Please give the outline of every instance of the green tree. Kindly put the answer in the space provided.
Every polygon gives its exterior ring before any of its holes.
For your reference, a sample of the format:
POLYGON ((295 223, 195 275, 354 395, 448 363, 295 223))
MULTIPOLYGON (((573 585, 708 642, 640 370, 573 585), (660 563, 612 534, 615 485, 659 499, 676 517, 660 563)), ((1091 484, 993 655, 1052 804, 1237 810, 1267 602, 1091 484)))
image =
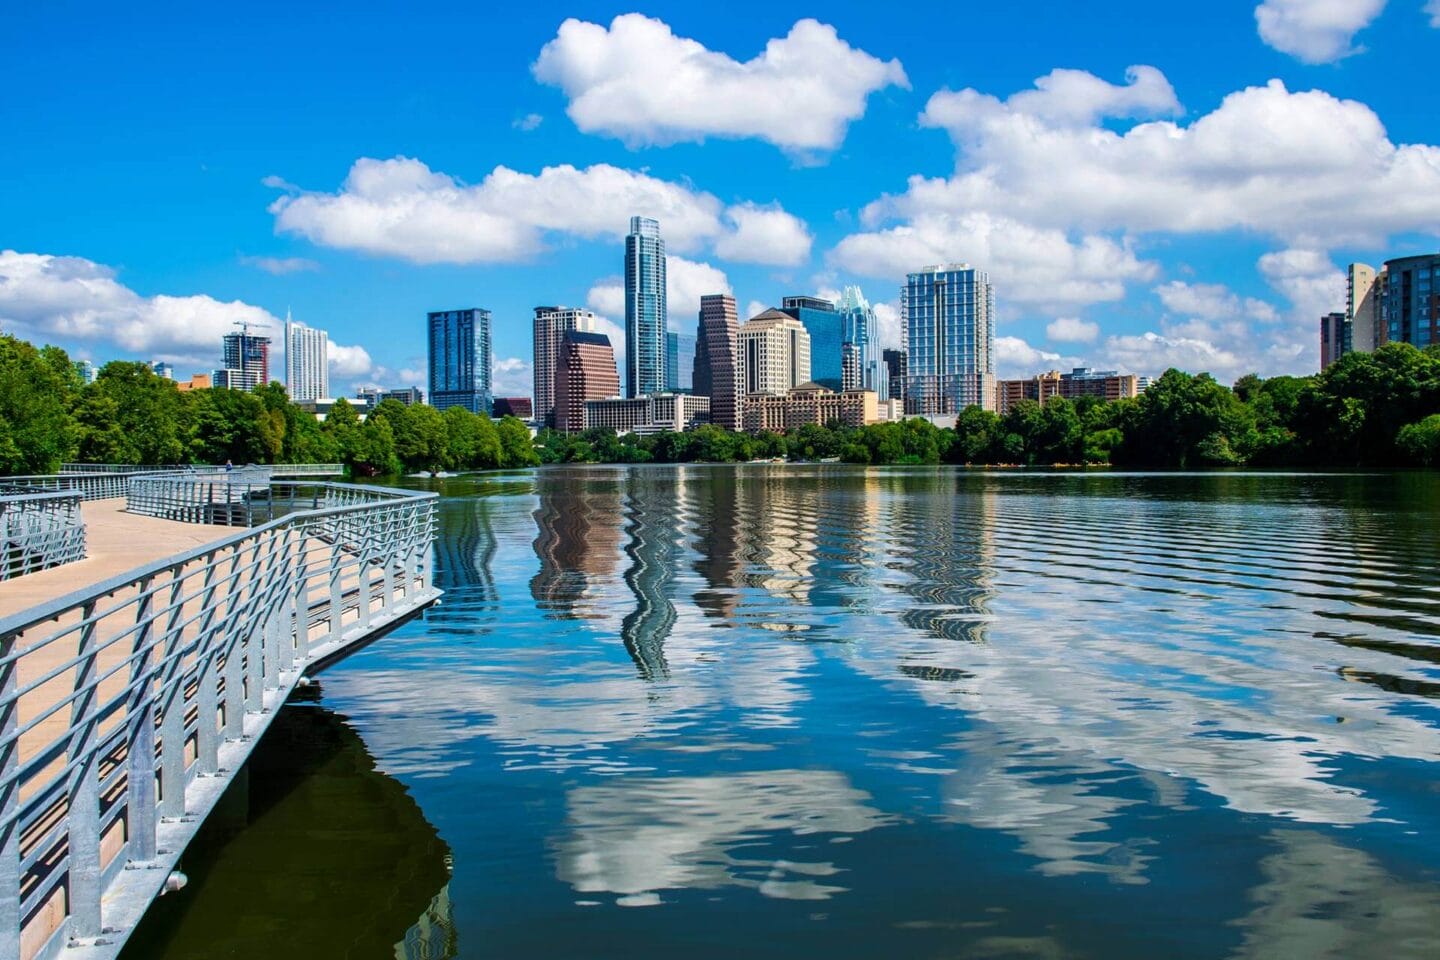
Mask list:
POLYGON ((540 461, 528 428, 524 423, 512 416, 504 416, 497 426, 501 451, 501 466, 512 469, 537 465, 540 461))
POLYGON ((1421 421, 1402 427, 1397 436, 1397 446, 1404 457, 1413 464, 1427 467, 1440 465, 1440 414, 1432 414, 1421 421))
POLYGON ((72 366, 62 350, 51 347, 39 352, 28 342, 6 335, 0 335, 0 473, 51 473, 58 469, 61 463, 75 455, 78 430, 69 408, 77 383, 72 366))
POLYGON ((1127 410, 1122 446, 1115 451, 1117 462, 1174 468, 1189 468, 1243 463, 1255 436, 1254 413, 1229 390, 1207 374, 1192 375, 1170 368, 1127 410))

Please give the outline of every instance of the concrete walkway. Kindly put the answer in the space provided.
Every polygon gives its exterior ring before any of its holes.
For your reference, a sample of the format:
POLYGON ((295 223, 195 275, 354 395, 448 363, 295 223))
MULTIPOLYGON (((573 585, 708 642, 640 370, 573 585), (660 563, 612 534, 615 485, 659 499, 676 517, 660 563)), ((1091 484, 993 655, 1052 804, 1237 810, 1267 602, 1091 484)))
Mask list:
POLYGON ((82 503, 82 516, 86 526, 86 559, 13 579, 0 583, 0 618, 6 617, 157 560, 214 542, 232 534, 243 532, 245 528, 184 523, 124 513, 125 498, 116 498, 82 503))

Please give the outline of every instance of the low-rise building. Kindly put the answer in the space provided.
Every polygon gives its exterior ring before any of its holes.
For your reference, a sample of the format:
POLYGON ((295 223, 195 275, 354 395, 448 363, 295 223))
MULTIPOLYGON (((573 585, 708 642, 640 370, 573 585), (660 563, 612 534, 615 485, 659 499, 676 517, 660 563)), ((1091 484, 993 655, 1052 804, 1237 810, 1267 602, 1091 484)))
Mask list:
POLYGON ((201 389, 210 389, 212 386, 212 377, 208 374, 193 374, 189 381, 179 381, 176 385, 177 390, 184 392, 187 391, 201 389))
POLYGON ((587 429, 608 428, 619 434, 634 432, 647 433, 667 431, 682 432, 709 420, 710 398, 682 393, 665 393, 633 398, 609 398, 587 401, 585 405, 585 425, 587 429))
POLYGON ((1094 396, 1108 401, 1138 396, 1140 378, 1132 374, 1120 374, 1116 371, 1098 371, 1091 368, 1073 368, 1071 372, 1063 374, 1054 370, 1026 379, 996 381, 996 412, 1003 415, 1018 401, 1028 399, 1043 404, 1053 396, 1073 399, 1083 396, 1094 396))
POLYGON ((744 399, 744 429, 750 432, 791 430, 807 424, 825 425, 834 422, 857 427, 880 420, 877 395, 872 391, 858 390, 834 391, 812 381, 800 385, 785 393, 749 394, 744 399))

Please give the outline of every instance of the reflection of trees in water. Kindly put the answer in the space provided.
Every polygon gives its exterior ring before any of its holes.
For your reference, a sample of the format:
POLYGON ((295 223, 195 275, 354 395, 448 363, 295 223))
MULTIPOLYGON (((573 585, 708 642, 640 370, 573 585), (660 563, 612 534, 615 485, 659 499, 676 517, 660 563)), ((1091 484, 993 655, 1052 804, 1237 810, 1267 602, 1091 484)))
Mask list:
POLYGON ((676 623, 676 609, 670 594, 681 552, 679 502, 685 493, 681 474, 670 472, 662 474, 641 470, 631 474, 626 485, 625 512, 627 542, 625 552, 631 562, 624 574, 625 583, 635 598, 635 606, 623 619, 621 631, 624 644, 644 679, 666 678, 670 671, 664 655, 664 644, 676 623))
POLYGON ((615 471, 575 471, 558 470, 542 472, 536 487, 540 503, 534 514, 537 529, 534 549, 541 567, 530 582, 531 592, 539 607, 553 617, 568 619, 583 617, 578 608, 591 582, 613 577, 619 556, 621 497, 615 471))
POLYGON ((1408 882, 1392 876, 1379 861, 1362 851, 1346 847, 1315 831, 1275 830, 1267 838, 1277 849, 1259 862, 1264 880, 1249 892, 1257 907, 1239 923, 1246 935, 1236 958, 1305 958, 1309 960, 1347 960, 1369 957, 1402 960, 1440 957, 1440 888, 1430 884, 1408 882))
POLYGON ((459 950, 445 890, 450 878, 448 848, 401 783, 379 772, 365 745, 343 717, 318 707, 293 705, 283 708, 239 776, 186 852, 181 866, 192 880, 184 891, 159 899, 151 908, 125 950, 126 959, 184 960, 218 955, 263 958, 267 960, 388 957, 412 960, 455 957, 459 950))

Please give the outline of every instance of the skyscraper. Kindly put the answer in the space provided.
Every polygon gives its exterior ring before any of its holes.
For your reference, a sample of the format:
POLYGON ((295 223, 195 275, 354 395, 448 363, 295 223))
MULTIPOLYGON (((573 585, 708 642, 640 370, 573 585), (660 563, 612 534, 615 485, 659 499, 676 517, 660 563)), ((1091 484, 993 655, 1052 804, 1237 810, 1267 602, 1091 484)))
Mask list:
POLYGON ((666 337, 666 391, 672 393, 693 393, 693 371, 696 349, 696 336, 667 332, 666 337))
POLYGON ((462 406, 474 413, 490 413, 492 399, 492 360, 491 313, 483 308, 468 308, 459 310, 432 312, 427 315, 429 350, 429 388, 430 404, 441 411, 452 406, 462 406))
POLYGON ((534 415, 541 424, 554 425, 556 379, 560 350, 565 334, 570 331, 595 332, 597 317, 592 311, 558 306, 539 306, 534 308, 533 363, 533 387, 534 415))
POLYGON ((1383 272, 1382 328, 1385 342, 1404 342, 1423 348, 1440 342, 1440 253, 1387 260, 1383 272))
POLYGON ((784 312, 772 309, 762 312, 739 328, 741 393, 745 395, 760 393, 784 393, 811 380, 811 343, 809 333, 800 321, 784 312))
POLYGON ((326 331, 312 328, 293 320, 288 313, 284 325, 286 385, 290 399, 296 401, 310 401, 329 397, 328 362, 328 337, 326 331))
POLYGON ((957 413, 971 405, 994 409, 994 368, 993 291, 986 273, 964 264, 929 266, 908 275, 903 294, 904 314, 908 332, 906 412, 920 414, 957 413))
MULTIPOLYGON (((882 378, 877 354, 878 332, 875 313, 858 286, 845 286, 837 308, 841 321, 842 349, 842 388, 868 390, 880 394, 882 378)), ((812 351, 812 369, 816 363, 812 351)))
POLYGON ((667 291, 665 245, 660 236, 658 220, 637 216, 630 219, 630 231, 625 240, 625 299, 626 321, 626 392, 631 398, 666 391, 665 364, 667 319, 667 291))
POLYGON ((612 347, 608 336, 596 333, 571 330, 563 334, 555 377, 556 390, 554 416, 556 429, 566 432, 578 432, 584 429, 585 401, 617 396, 619 392, 619 380, 612 347))
POLYGON ((702 295, 699 316, 698 333, 693 368, 692 388, 697 395, 710 397, 711 423, 730 430, 739 430, 742 420, 738 349, 738 324, 735 300, 729 294, 702 295))
POLYGON ((226 334, 223 339, 223 369, 228 372, 224 378, 229 388, 247 390, 269 383, 268 356, 270 337, 249 334, 248 328, 239 333, 226 334))
POLYGON ((1347 286, 1346 315, 1351 327, 1352 349, 1362 352, 1371 352, 1385 341, 1381 321, 1381 304, 1383 296, 1383 283, 1373 267, 1359 263, 1351 263, 1347 269, 1347 286))
POLYGON ((791 296, 783 298, 781 311, 801 322, 809 336, 811 356, 811 379, 833 390, 842 389, 842 320, 834 302, 820 298, 808 296, 791 296))

